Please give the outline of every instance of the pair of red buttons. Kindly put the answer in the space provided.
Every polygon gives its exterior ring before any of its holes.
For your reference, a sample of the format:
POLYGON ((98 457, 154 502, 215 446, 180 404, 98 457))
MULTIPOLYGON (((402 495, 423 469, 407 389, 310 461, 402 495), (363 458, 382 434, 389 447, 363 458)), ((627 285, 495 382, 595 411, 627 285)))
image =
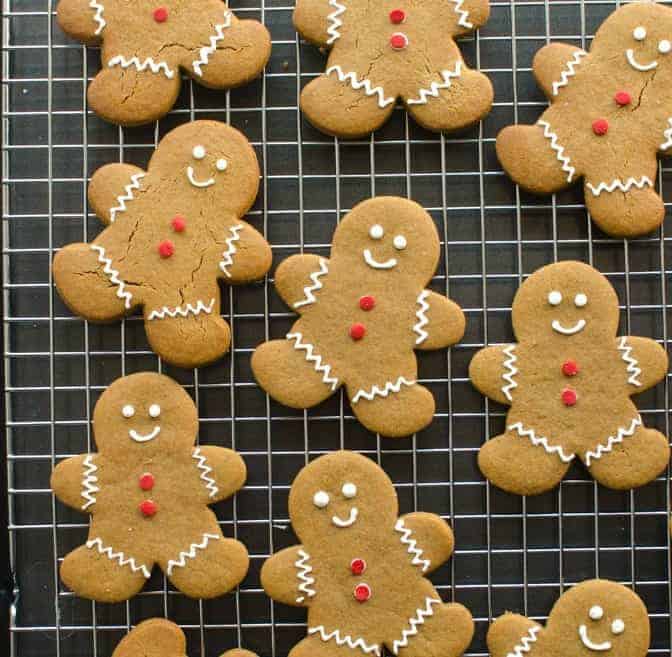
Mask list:
MULTIPOLYGON (((157 247, 159 254, 162 258, 169 258, 174 254, 175 248, 174 243, 170 240, 162 240, 157 247)), ((186 219, 180 215, 176 215, 171 221, 171 227, 175 232, 180 233, 186 229, 186 219)))
MULTIPOLYGON (((355 599, 359 602, 366 602, 371 598, 372 592, 370 586, 365 583, 360 583, 354 588, 353 593, 355 599)), ((367 565, 364 559, 357 558, 352 560, 350 565, 350 569, 353 575, 358 576, 362 575, 365 572, 367 565)))
MULTIPOLYGON (((157 504, 152 500, 146 499, 139 505, 139 509, 143 516, 148 517, 154 516, 158 510, 157 504)), ((155 477, 150 473, 144 473, 139 480, 139 485, 142 491, 151 491, 155 484, 155 477)))
MULTIPOLYGON (((567 406, 574 406, 577 402, 578 396, 575 390, 568 388, 564 388, 561 394, 562 402, 567 406)), ((579 366, 574 360, 566 360, 562 366, 562 373, 567 377, 571 377, 576 376, 579 372, 579 366)))

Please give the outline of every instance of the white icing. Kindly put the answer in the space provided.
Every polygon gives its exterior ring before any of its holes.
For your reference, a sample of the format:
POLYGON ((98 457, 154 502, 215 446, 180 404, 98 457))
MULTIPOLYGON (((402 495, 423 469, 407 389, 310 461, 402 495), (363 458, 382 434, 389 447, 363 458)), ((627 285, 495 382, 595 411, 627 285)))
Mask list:
POLYGON ((459 25, 468 29, 473 29, 474 25, 469 21, 469 12, 463 8, 464 0, 447 0, 454 4, 454 9, 455 13, 459 15, 458 23, 459 25))
POLYGON ((666 39, 661 39, 658 44, 658 49, 659 53, 665 55, 669 53, 672 49, 672 43, 666 39))
POLYGON ((207 464, 207 460, 206 456, 202 454, 200 447, 194 449, 191 457, 197 461, 197 468, 201 471, 200 478, 205 484, 205 488, 209 491, 209 497, 212 498, 216 497, 219 491, 215 481, 209 474, 214 470, 209 466, 207 464))
POLYGON ((356 497, 357 493, 357 489, 356 485, 350 482, 343 483, 343 485, 341 490, 342 494, 345 498, 350 499, 356 497))
POLYGON ((601 620, 604 614, 604 611, 602 607, 598 605, 595 605, 590 608, 589 613, 589 617, 593 620, 601 620))
POLYGON ((150 417, 155 418, 159 417, 161 412, 161 408, 159 404, 151 404, 148 410, 150 417))
POLYGON ((413 328, 413 330, 418 336, 415 341, 416 346, 422 344, 429 336, 428 332, 423 328, 430 322, 426 314, 430 307, 426 300, 429 295, 429 290, 423 290, 417 298, 416 302, 419 306, 416 312, 417 321, 413 328))
POLYGON ((243 224, 238 224, 233 226, 229 229, 230 235, 225 241, 226 248, 222 254, 222 258, 219 264, 221 270, 228 278, 232 278, 229 269, 233 264, 233 258, 237 251, 236 242, 240 240, 240 234, 244 227, 243 224))
POLYGON ((565 463, 569 463, 575 458, 575 454, 566 454, 560 445, 550 445, 548 439, 544 436, 537 436, 535 431, 532 429, 526 429, 521 421, 507 427, 507 431, 515 431, 522 437, 528 438, 534 446, 541 446, 549 454, 555 454, 565 463))
POLYGON ((666 150, 672 146, 672 118, 668 118, 669 127, 664 130, 663 134, 665 141, 659 145, 659 150, 666 150))
POLYGON ((381 262, 376 260, 369 249, 365 249, 363 252, 364 260, 367 265, 375 269, 381 269, 385 270, 394 268, 397 264, 397 260, 395 258, 391 258, 385 261, 381 262))
POLYGON ((401 638, 393 642, 392 651, 394 655, 398 655, 398 649, 408 647, 408 639, 418 634, 418 626, 424 624, 426 618, 433 616, 433 605, 439 605, 443 602, 439 599, 427 597, 425 601, 425 607, 417 609, 414 617, 409 618, 408 623, 408 627, 402 631, 401 638))
POLYGON ((575 296, 574 303, 576 307, 583 307, 587 305, 588 301, 587 295, 583 293, 579 293, 575 296))
POLYGON ((327 642, 333 640, 339 647, 344 645, 354 650, 358 649, 367 654, 372 654, 377 657, 381 657, 381 647, 377 644, 367 644, 365 640, 360 637, 354 638, 349 635, 342 635, 340 630, 336 629, 328 633, 324 626, 320 625, 321 626, 309 627, 307 631, 308 635, 313 635, 317 634, 322 641, 327 642))
POLYGON ((518 370, 514 364, 517 360, 515 352, 516 347, 515 343, 503 348, 502 351, 508 358, 503 361, 503 365, 506 371, 502 375, 502 379, 507 382, 507 385, 502 386, 501 391, 509 402, 513 401, 511 391, 519 386, 513 378, 518 374, 518 370))
POLYGON ((408 554, 412 555, 411 563, 416 566, 420 566, 423 573, 428 571, 432 563, 428 560, 423 558, 423 551, 418 547, 415 539, 411 538, 412 534, 412 530, 406 527, 403 518, 399 518, 396 523, 394 529, 401 534, 400 539, 401 543, 407 547, 408 554))
POLYGON ((576 324, 571 327, 567 328, 562 325, 560 321, 556 319, 552 321, 551 325, 553 330, 561 334, 569 336, 573 335, 578 333, 584 329, 586 325, 586 321, 583 319, 579 319, 576 324))
POLYGON ((224 158, 218 158, 216 162, 216 166, 217 170, 221 172, 225 171, 228 167, 228 161, 224 158))
POLYGON ((564 154, 565 148, 558 144, 558 139, 557 134, 552 131, 549 123, 540 119, 537 124, 543 127, 543 134, 545 138, 550 140, 550 147, 556 152, 558 161, 562 163, 561 169, 567 173, 567 182, 572 182, 575 172, 575 167, 571 166, 571 161, 570 157, 564 154))
POLYGON ((135 414, 135 409, 133 405, 127 404, 122 407, 122 416, 128 419, 134 416, 135 414))
POLYGON ((567 62, 566 67, 561 73, 560 80, 552 82, 552 95, 557 96, 559 89, 568 85, 569 78, 574 76, 576 73, 576 67, 581 63, 581 59, 588 54, 582 50, 576 50, 571 59, 567 62))
POLYGON ((125 194, 117 197, 117 205, 110 209, 109 213, 110 217, 110 222, 113 223, 116 219, 117 212, 123 212, 127 209, 126 202, 133 200, 134 196, 133 190, 140 189, 140 180, 147 175, 143 172, 142 172, 131 175, 131 183, 125 186, 125 194))
POLYGON ((199 52, 199 59, 192 61, 192 67, 195 73, 199 76, 203 76, 202 67, 207 65, 210 57, 214 54, 217 49, 217 45, 224 37, 224 30, 231 26, 232 13, 225 10, 223 23, 214 26, 215 32, 209 39, 209 45, 201 48, 199 52))
POLYGON ((385 97, 383 88, 381 86, 373 87, 372 82, 367 78, 358 79, 356 72, 345 73, 339 65, 334 65, 327 68, 325 72, 327 76, 335 72, 340 82, 348 83, 354 90, 363 89, 367 96, 377 96, 378 100, 378 105, 381 109, 395 102, 395 97, 385 97))
POLYGON ((148 321, 153 320, 169 318, 174 318, 179 316, 185 318, 190 315, 198 315, 202 313, 211 314, 216 299, 212 298, 208 304, 204 304, 202 300, 198 300, 195 305, 188 303, 183 306, 177 306, 173 308, 166 306, 151 311, 148 317, 148 321))
POLYGON ((549 293, 547 299, 549 304, 553 306, 559 305, 562 301, 562 295, 559 291, 555 290, 549 293))
POLYGON ((154 439, 159 435, 161 428, 157 425, 150 433, 146 434, 140 434, 131 428, 128 433, 132 440, 139 443, 143 443, 148 442, 154 439))
POLYGON ((318 508, 322 509, 327 507, 330 502, 330 497, 328 493, 324 491, 320 490, 315 493, 313 497, 313 504, 318 508))
POLYGON ((329 5, 335 9, 332 13, 327 16, 327 19, 330 23, 327 29, 327 33, 330 35, 327 44, 332 45, 341 35, 339 29, 343 24, 342 20, 339 17, 346 11, 346 7, 338 2, 338 0, 329 0, 329 5))
POLYGON ((138 565, 135 559, 131 557, 127 557, 123 551, 114 552, 112 547, 104 545, 101 538, 96 538, 87 541, 85 545, 89 550, 95 547, 100 554, 105 556, 109 559, 117 562, 120 567, 129 566, 133 572, 141 572, 146 579, 149 579, 151 575, 150 570, 143 564, 138 565))
POLYGON ((633 38, 638 41, 642 41, 646 38, 647 34, 647 29, 643 26, 637 26, 633 31, 633 38))
POLYGON ((357 521, 358 515, 358 507, 352 507, 349 513, 348 518, 344 520, 339 517, 334 515, 331 520, 333 525, 340 528, 347 528, 353 525, 357 521))
POLYGON ((96 498, 95 493, 99 492, 100 488, 96 484, 98 481, 98 477, 93 474, 98 468, 93 461, 93 454, 88 454, 83 461, 85 468, 83 473, 81 497, 87 501, 80 507, 83 511, 94 505, 96 502, 96 498))
POLYGON ((613 192, 617 189, 624 193, 629 191, 633 186, 639 189, 642 189, 646 187, 653 187, 653 183, 648 176, 643 176, 638 179, 631 177, 624 182, 620 179, 615 179, 608 183, 602 182, 595 186, 590 183, 586 183, 586 185, 590 190, 594 196, 598 196, 603 192, 613 192))
POLYGON ((642 385, 638 378, 641 373, 641 368, 638 367, 638 361, 630 355, 631 354, 633 347, 627 343, 627 336, 622 336, 619 341, 618 350, 622 352, 621 357, 623 361, 627 363, 627 367, 626 370, 630 375, 627 382, 635 386, 640 387, 642 385))
POLYGON ((313 363, 315 371, 322 374, 322 382, 330 386, 332 391, 336 390, 339 384, 339 380, 331 375, 331 365, 322 363, 322 357, 314 352, 314 346, 309 343, 303 342, 303 335, 299 332, 287 333, 287 339, 295 341, 294 348, 298 350, 302 350, 306 352, 305 357, 306 361, 313 363))
POLYGON ((641 418, 638 414, 632 421, 628 428, 622 427, 618 428, 616 434, 608 437, 606 444, 598 444, 595 450, 586 451, 584 457, 587 468, 591 466, 591 461, 601 458, 603 454, 611 452, 615 445, 623 442, 624 438, 630 437, 634 434, 638 427, 642 426, 642 422, 641 418))
POLYGON ((611 626, 611 630, 613 634, 618 635, 624 632, 625 628, 625 624, 623 620, 618 618, 612 622, 611 626))
POLYGON ((204 181, 200 181, 196 179, 193 167, 188 165, 186 172, 189 183, 198 188, 206 188, 211 186, 215 184, 215 179, 212 177, 204 181))
POLYGON ((657 68, 658 64, 657 60, 653 60, 649 63, 643 64, 637 61, 633 49, 626 49, 626 58, 631 67, 637 70, 642 72, 646 72, 657 68))
POLYGON ((592 651, 605 651, 610 650, 612 646, 611 642, 607 641, 600 643, 595 643, 589 638, 586 624, 581 624, 578 629, 578 633, 581 641, 583 645, 587 648, 592 651))
POLYGON ((294 564, 297 569, 297 578, 301 581, 297 589, 305 595, 296 596, 296 603, 303 603, 306 597, 313 597, 316 595, 316 591, 312 587, 315 583, 315 579, 310 574, 313 570, 309 563, 310 555, 302 549, 298 549, 299 558, 294 564))
POLYGON ((117 298, 124 299, 124 305, 127 310, 131 308, 132 293, 125 291, 125 284, 119 277, 119 271, 112 268, 112 259, 105 257, 105 250, 101 245, 92 244, 90 248, 98 253, 98 262, 104 265, 103 271, 109 278, 111 282, 118 286, 116 294, 117 298))
POLYGON ((167 62, 163 61, 157 62, 151 57, 147 57, 142 63, 136 55, 128 59, 123 55, 119 54, 111 58, 107 64, 110 69, 117 65, 123 68, 135 67, 140 72, 150 69, 152 73, 156 74, 162 72, 166 78, 171 79, 175 78, 175 71, 171 70, 167 62))
POLYGON ((210 540, 220 540, 221 536, 204 532, 201 543, 192 543, 190 546, 188 551, 181 551, 176 560, 168 560, 166 573, 170 578, 175 568, 182 568, 186 566, 186 559, 195 559, 197 555, 197 550, 206 550, 210 540))
POLYGON ((294 303, 293 307, 296 309, 316 302, 316 298, 313 293, 323 288, 323 284, 319 279, 328 273, 328 261, 324 258, 319 258, 319 270, 311 273, 309 277, 313 284, 303 288, 304 295, 304 299, 294 303))
POLYGON ((97 36, 101 34, 106 25, 106 21, 103 17, 104 10, 104 6, 95 0, 90 0, 89 5, 90 8, 95 10, 94 19, 97 25, 97 27, 94 33, 97 36))
POLYGON ((375 224, 370 227, 369 231, 369 235, 372 239, 379 240, 384 236, 384 228, 379 224, 375 224))
POLYGON ((200 160, 204 159, 204 158, 206 154, 206 150, 204 146, 200 145, 195 145, 192 151, 192 155, 195 159, 200 160))
POLYGON ((527 635, 522 637, 519 644, 514 647, 513 651, 508 653, 506 657, 524 657, 522 653, 528 653, 531 649, 531 644, 537 641, 537 635, 542 630, 541 626, 536 625, 529 628, 527 635))
POLYGON ((389 381, 385 383, 382 389, 377 385, 374 385, 369 391, 362 389, 358 390, 352 399, 350 403, 355 404, 363 398, 371 402, 376 396, 385 397, 389 396, 390 393, 398 393, 402 386, 412 386, 416 384, 416 380, 408 380, 401 376, 394 382, 389 381))
POLYGON ((407 246, 407 240, 404 235, 399 234, 395 236, 393 240, 393 245, 395 249, 400 250, 404 250, 407 246))
POLYGON ((432 82, 429 88, 422 88, 418 90, 418 97, 406 100, 406 105, 427 104, 430 97, 438 98, 441 89, 448 89, 451 85, 451 79, 459 77, 462 73, 462 61, 458 60, 453 71, 447 70, 442 70, 440 74, 442 82, 432 82))

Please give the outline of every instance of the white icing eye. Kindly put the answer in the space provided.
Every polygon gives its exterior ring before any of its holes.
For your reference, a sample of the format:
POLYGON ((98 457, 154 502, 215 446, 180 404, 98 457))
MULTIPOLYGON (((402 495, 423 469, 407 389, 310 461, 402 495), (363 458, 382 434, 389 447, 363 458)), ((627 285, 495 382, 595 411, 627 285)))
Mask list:
POLYGON ((161 410, 160 406, 157 404, 152 404, 149 408, 149 414, 152 418, 156 418, 160 416, 161 410))
POLYGON ((642 41, 646 38, 647 34, 645 27, 641 26, 637 26, 633 31, 633 35, 634 39, 638 41, 642 41))
POLYGON ((617 635, 623 633, 625 629, 625 622, 621 619, 615 619, 611 625, 611 630, 613 634, 617 635))
POLYGON ((133 406, 129 404, 123 406, 122 411, 121 410, 122 414, 125 418, 130 418, 134 416, 135 412, 135 410, 133 406))
POLYGON ((378 224, 374 224, 369 230, 369 234, 372 239, 378 240, 382 238, 384 234, 384 230, 382 226, 378 224))
POLYGON ((658 45, 658 49, 661 54, 668 54, 672 49, 672 45, 670 41, 665 39, 661 40, 660 40, 658 45))
POLYGON ((313 504, 318 508, 325 508, 329 504, 330 500, 328 493, 320 490, 314 494, 313 500, 313 504))
POLYGON ((357 488, 355 484, 349 482, 344 484, 342 488, 342 492, 343 496, 350 499, 355 497, 357 493, 357 488))
POLYGON ((402 250, 406 248, 407 244, 407 241, 404 235, 398 235, 394 237, 393 242, 394 247, 398 250, 402 250))
POLYGON ((579 293, 575 296, 574 303, 576 307, 585 307, 588 301, 587 296, 583 293, 579 293))
POLYGON ((559 305, 562 301, 562 294, 558 291, 551 291, 548 295, 548 304, 555 306, 559 305))
POLYGON ((226 170, 228 166, 228 163, 226 159, 222 158, 221 158, 216 161, 216 167, 218 171, 222 172, 226 170))
POLYGON ((604 612, 602 607, 598 605, 590 607, 589 613, 589 617, 593 620, 599 620, 603 618, 604 612))
POLYGON ((206 149, 201 145, 196 145, 193 149, 192 154, 195 159, 200 160, 204 158, 206 154, 206 149))

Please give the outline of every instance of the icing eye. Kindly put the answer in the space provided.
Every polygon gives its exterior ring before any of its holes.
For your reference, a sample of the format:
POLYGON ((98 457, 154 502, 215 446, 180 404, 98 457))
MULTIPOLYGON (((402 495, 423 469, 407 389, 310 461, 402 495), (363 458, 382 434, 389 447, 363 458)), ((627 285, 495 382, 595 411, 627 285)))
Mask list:
POLYGON ((611 630, 614 635, 622 634, 625 629, 625 622, 621 619, 615 619, 611 625, 611 630))
POLYGON ((407 242, 406 238, 402 235, 398 235, 394 237, 393 242, 394 247, 398 250, 402 250, 406 248, 407 244, 407 242))
POLYGON ((642 41, 646 38, 647 34, 645 27, 641 26, 637 26, 633 31, 633 35, 634 39, 638 41, 642 41))
POLYGON ((658 45, 658 49, 661 54, 668 54, 672 49, 672 45, 670 41, 665 39, 659 41, 658 45))
POLYGON ((206 154, 206 150, 202 145, 198 145, 193 148, 192 154, 195 159, 200 160, 204 158, 206 154))
POLYGON ((316 507, 321 509, 326 507, 329 504, 330 500, 328 493, 320 490, 314 494, 313 503, 316 507))
POLYGON ((149 408, 149 414, 152 418, 156 418, 160 416, 161 410, 160 406, 157 404, 152 404, 149 408))
POLYGON ((551 291, 548 295, 548 304, 555 306, 559 305, 562 301, 562 294, 558 291, 551 291))
POLYGON ((582 293, 578 293, 575 297, 574 302, 575 306, 578 307, 583 307, 587 304, 588 300, 586 295, 582 293))
POLYGON ((355 484, 349 482, 344 484, 342 488, 342 492, 343 496, 350 499, 355 497, 357 493, 357 488, 355 484))
POLYGON ((589 617, 593 620, 599 620, 603 618, 604 612, 602 607, 598 605, 590 607, 589 613, 589 617))
POLYGON ((134 416, 135 412, 135 410, 133 406, 129 404, 123 406, 122 411, 121 410, 122 414, 125 418, 130 418, 134 416))
POLYGON ((382 238, 384 234, 384 230, 382 226, 378 224, 374 224, 369 230, 369 234, 372 239, 378 240, 382 238))
POLYGON ((216 161, 216 167, 218 171, 222 172, 226 170, 228 166, 228 163, 226 159, 222 158, 221 158, 216 161))

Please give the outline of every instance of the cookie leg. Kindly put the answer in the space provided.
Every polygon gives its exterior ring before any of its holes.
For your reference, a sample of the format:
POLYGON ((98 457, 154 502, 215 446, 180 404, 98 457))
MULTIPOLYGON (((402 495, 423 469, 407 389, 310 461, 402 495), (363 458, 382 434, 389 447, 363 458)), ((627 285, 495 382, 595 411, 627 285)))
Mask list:
MULTIPOLYGON (((600 483, 609 488, 620 490, 625 490, 642 486, 656 478, 666 468, 670 458, 670 450, 667 438, 661 432, 640 426, 632 436, 624 438, 622 443, 614 445, 612 451, 604 452, 597 458, 584 459, 586 463, 590 462, 589 469, 592 476, 600 483)), ((595 448, 592 453, 597 453, 595 448)))
MULTIPOLYGON (((512 613, 507 613, 494 621, 487 634, 487 644, 491 657, 506 657, 510 654, 520 654, 520 649, 524 649, 525 645, 534 644, 541 629, 539 625, 524 616, 512 613)), ((529 649, 524 651, 529 652, 529 649)))
POLYGON ((358 648, 352 648, 345 645, 340 645, 334 640, 324 641, 319 634, 314 634, 299 642, 289 653, 288 657, 361 657, 365 654, 358 648))
POLYGON ((570 463, 563 461, 557 453, 548 451, 541 445, 534 445, 528 437, 520 435, 516 432, 508 432, 489 440, 481 447, 478 457, 478 465, 484 476, 492 483, 505 491, 519 495, 535 495, 552 489, 561 481, 569 467, 570 463))

